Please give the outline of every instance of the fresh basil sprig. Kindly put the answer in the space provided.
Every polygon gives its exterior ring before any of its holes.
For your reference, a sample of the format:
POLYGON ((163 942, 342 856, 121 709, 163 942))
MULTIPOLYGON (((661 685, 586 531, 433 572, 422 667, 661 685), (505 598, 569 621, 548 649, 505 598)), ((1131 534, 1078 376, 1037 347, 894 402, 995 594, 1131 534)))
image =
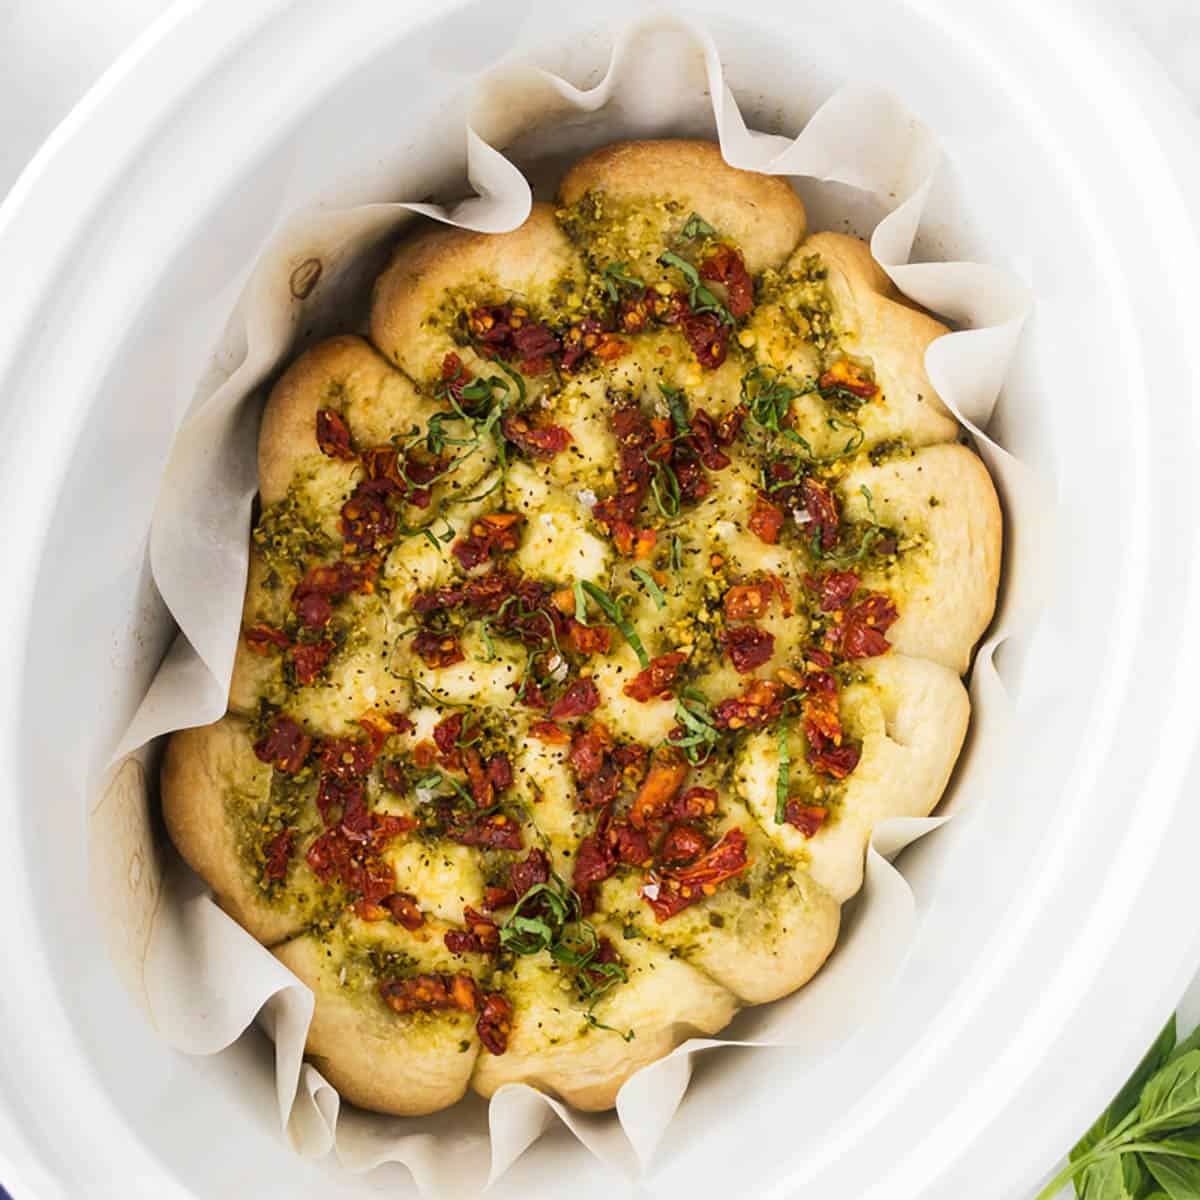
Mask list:
POLYGON ((1067 1165, 1037 1195, 1036 1200, 1051 1200, 1063 1185, 1072 1181, 1078 1200, 1200 1200, 1200 1027, 1177 1045, 1174 1015, 1110 1105, 1071 1151, 1067 1165))

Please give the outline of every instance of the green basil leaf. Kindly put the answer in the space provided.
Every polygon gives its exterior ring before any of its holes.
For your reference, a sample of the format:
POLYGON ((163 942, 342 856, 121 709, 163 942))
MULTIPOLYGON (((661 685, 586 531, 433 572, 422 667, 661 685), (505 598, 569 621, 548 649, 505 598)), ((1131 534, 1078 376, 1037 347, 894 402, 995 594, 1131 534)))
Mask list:
POLYGON ((1137 1130, 1139 1136, 1146 1132, 1161 1132, 1180 1129, 1192 1124, 1200 1123, 1200 1050, 1192 1050, 1170 1061, 1150 1079, 1142 1090, 1137 1119, 1130 1132, 1132 1138, 1137 1130))
POLYGON ((690 419, 687 407, 686 398, 682 390, 660 383, 659 388, 666 403, 675 429, 678 434, 685 435, 690 432, 690 419))
POLYGON ((1135 1155, 1110 1155, 1100 1162, 1088 1167, 1075 1183, 1076 1193, 1080 1200, 1134 1200, 1146 1177, 1137 1162, 1135 1155))
POLYGON ((601 609, 623 636, 634 651, 642 668, 649 668, 650 659, 641 640, 633 626, 625 619, 618 604, 602 589, 589 581, 579 581, 576 586, 582 589, 601 609))
POLYGON ((689 306, 695 314, 710 312, 717 316, 723 324, 734 325, 734 320, 726 308, 704 284, 696 267, 673 252, 667 251, 656 260, 661 265, 674 267, 682 273, 689 287, 689 306))
POLYGON ((696 212, 692 212, 680 231, 680 239, 685 240, 693 240, 697 238, 716 236, 717 230, 696 212))
POLYGON ((1147 1169, 1159 1186, 1171 1200, 1200 1200, 1200 1162, 1188 1159, 1147 1154, 1143 1160, 1147 1169))
POLYGON ((603 268, 602 279, 607 293, 611 302, 615 304, 619 303, 622 297, 622 290, 626 289, 639 296, 645 291, 645 284, 639 279, 629 274, 626 264, 622 262, 610 262, 603 268))
POLYGON ((660 610, 666 607, 667 601, 665 596, 661 589, 648 571, 640 567, 633 567, 630 573, 644 585, 656 606, 660 610))
POLYGON ((779 755, 779 764, 776 785, 776 799, 775 824, 783 824, 786 817, 790 772, 790 752, 788 742, 788 727, 786 721, 781 718, 777 732, 779 755))
POLYGON ((1143 1088, 1148 1081, 1167 1061, 1176 1043, 1176 1021, 1173 1013, 1149 1049, 1108 1107, 1093 1124, 1071 1151, 1069 1157, 1073 1163, 1088 1152, 1137 1106, 1143 1088))

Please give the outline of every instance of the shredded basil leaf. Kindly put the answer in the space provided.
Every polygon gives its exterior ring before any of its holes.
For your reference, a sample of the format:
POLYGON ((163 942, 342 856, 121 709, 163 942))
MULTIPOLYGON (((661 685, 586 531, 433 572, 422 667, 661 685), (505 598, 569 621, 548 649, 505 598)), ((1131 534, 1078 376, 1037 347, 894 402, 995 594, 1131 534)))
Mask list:
POLYGON ((694 240, 701 237, 709 237, 716 236, 717 231, 713 226, 702 218, 699 214, 692 212, 683 226, 679 235, 682 240, 694 240))
POLYGON ((649 572, 640 567, 633 567, 630 573, 645 586, 656 606, 660 610, 666 607, 667 602, 664 594, 649 572))
POLYGON ((807 441, 783 424, 790 413, 792 400, 816 390, 812 385, 797 386, 789 382, 772 368, 759 364, 742 377, 740 389, 741 400, 747 407, 751 420, 762 427, 802 445, 809 457, 814 457, 807 441))
POLYGON ((603 284, 612 303, 617 305, 622 299, 622 289, 626 289, 640 297, 645 292, 645 285, 640 279, 629 274, 625 262, 610 262, 603 268, 602 275, 603 284))
POLYGON ((589 581, 579 581, 576 585, 576 606, 578 612, 579 604, 579 588, 592 599, 622 634, 637 656, 642 668, 649 668, 650 659, 641 640, 633 626, 627 621, 621 611, 619 604, 602 589, 589 581))
POLYGON ((520 897, 499 932, 501 946, 510 953, 525 956, 546 952, 555 962, 571 969, 579 996, 589 1003, 585 1017, 590 1025, 617 1033, 628 1041, 634 1037, 633 1030, 624 1033, 598 1021, 592 1012, 597 1001, 615 986, 628 981, 628 972, 621 962, 597 962, 601 951, 600 938, 594 926, 582 916, 583 906, 578 893, 553 871, 548 882, 534 885, 520 897))
POLYGON ((788 742, 788 727, 786 721, 781 719, 777 731, 779 754, 779 764, 776 785, 776 799, 775 820, 776 824, 784 824, 786 817, 786 806, 789 798, 790 754, 788 742))
POLYGON ((728 310, 702 281, 696 267, 671 251, 667 251, 658 258, 659 264, 676 268, 682 273, 689 287, 689 306, 694 314, 709 312, 717 316, 722 323, 732 326, 735 322, 728 310))
POLYGON ((686 398, 682 390, 660 383, 659 387, 662 395, 667 404, 674 427, 678 434, 685 435, 690 433, 690 420, 688 412, 686 398))
POLYGON ((675 716, 678 723, 685 730, 683 737, 670 739, 669 744, 681 749, 692 764, 698 766, 706 763, 720 740, 721 734, 712 721, 710 709, 706 697, 696 689, 685 688, 676 702, 675 716))
POLYGON ((650 487, 652 498, 661 515, 669 519, 679 515, 682 500, 681 491, 677 476, 671 466, 647 455, 646 460, 653 468, 650 487))

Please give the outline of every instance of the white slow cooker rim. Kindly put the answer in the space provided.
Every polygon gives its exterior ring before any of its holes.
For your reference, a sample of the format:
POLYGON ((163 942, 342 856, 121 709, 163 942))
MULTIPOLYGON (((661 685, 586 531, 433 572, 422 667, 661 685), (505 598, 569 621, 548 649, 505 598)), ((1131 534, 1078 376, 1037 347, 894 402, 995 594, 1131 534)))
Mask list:
MULTIPOLYGON (((184 1, 164 15, 102 79, 50 139, 0 208, 0 256, 23 286, 0 294, 0 379, 13 374, 26 336, 46 304, 63 261, 84 234, 114 178, 164 117, 167 100, 179 100, 208 70, 288 6, 286 0, 247 6, 228 0, 184 1), (164 106, 154 109, 131 102, 136 95, 163 95, 164 106)), ((7 435, 0 441, 0 502, 21 520, 13 523, 6 548, 10 587, 2 602, 10 635, 2 648, 6 680, 23 679, 23 646, 37 570, 66 455, 53 450, 70 444, 85 395, 39 411, 37 423, 21 420, 11 410, 0 414, 7 435)), ((25 866, 11 844, 0 844, 0 894, 8 900, 10 951, 22 964, 20 989, 26 1013, 41 1010, 57 1037, 42 1044, 48 1077, 63 1080, 84 1065, 40 946, 23 876, 25 866)), ((101 1082, 90 1077, 73 1085, 89 1095, 89 1139, 112 1150, 113 1160, 156 1181, 157 1194, 188 1195, 157 1163, 153 1153, 107 1104, 101 1082)), ((46 1196, 54 1183, 38 1164, 51 1159, 37 1151, 11 1094, 0 1099, 0 1140, 5 1184, 17 1194, 46 1196)), ((1125 1059, 1172 1007, 1200 955, 1199 931, 1135 1012, 1126 1012, 1125 1059)), ((1161 147, 1139 110, 1131 85, 1094 49, 1098 68, 1113 79, 1112 105, 1124 104, 1124 117, 1142 132, 1143 158, 1149 157, 1158 200, 1174 197, 1184 212, 1180 181, 1166 171, 1161 147)), ((1056 11, 1022 0, 1028 22, 1039 25, 1048 44, 1104 45, 1098 24, 1078 12, 1056 11)), ((929 1158, 936 1138, 932 1132, 902 1163, 891 1163, 880 1193, 914 1194, 895 1186, 901 1177, 930 1179, 939 1166, 929 1158)), ((1173 778, 1177 803, 1188 764, 1196 758, 1184 705, 1175 710, 1178 753, 1158 765, 1164 779, 1173 778)), ((1135 900, 1127 894, 1123 935, 1129 938, 1137 911, 1165 911, 1171 900, 1145 880, 1135 900)), ((13 686, 0 693, 0 733, 13 757, 21 752, 13 740, 21 692, 13 686)), ((1082 1090, 1076 1099, 1063 1096, 1061 1128, 1078 1128, 1091 1114, 1095 1098, 1082 1090)), ((1077 1007, 1081 996, 1061 981, 1057 1023, 1077 1007)), ((1019 1086, 1019 1063, 997 1085, 989 1106, 995 1112, 999 1096, 1019 1086)), ((982 1104, 964 1098, 963 1111, 946 1117, 968 1130, 982 1104)), ((957 18, 957 31, 972 39, 987 19, 971 13, 957 18)), ((421 0, 407 16, 414 26, 447 6, 421 0)), ((1200 258, 1194 236, 1174 247, 1174 257, 1200 258)), ((1126 1068, 1117 1061, 1096 1075, 1113 1083, 1126 1068)), ((773 1194, 794 1194, 801 1177, 782 1179, 773 1194)), ((1200 564, 1192 569, 1187 592, 1200 594, 1200 564)), ((1198 654, 1186 649, 1181 653, 1180 678, 1198 654)), ((1047 1157, 1043 1148, 1026 1147, 1039 1161, 1047 1157)), ((1045 1141, 1058 1136, 1058 1130, 1046 1130, 1045 1141)), ((938 8, 931 0, 913 7, 938 8)))

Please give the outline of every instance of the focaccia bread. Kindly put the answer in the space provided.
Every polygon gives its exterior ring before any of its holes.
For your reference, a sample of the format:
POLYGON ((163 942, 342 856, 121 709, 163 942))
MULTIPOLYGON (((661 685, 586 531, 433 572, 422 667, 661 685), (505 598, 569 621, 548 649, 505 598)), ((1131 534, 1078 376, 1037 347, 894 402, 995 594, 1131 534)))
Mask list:
POLYGON ((866 844, 880 820, 930 813, 945 788, 965 736, 970 707, 960 678, 993 611, 1000 567, 1001 515, 991 480, 925 375, 924 351, 945 327, 898 296, 861 241, 831 232, 805 237, 805 209, 786 182, 730 168, 710 143, 627 143, 590 154, 562 180, 558 207, 538 204, 522 228, 500 236, 429 227, 404 241, 376 285, 369 337, 336 337, 300 355, 272 389, 258 446, 261 496, 228 714, 213 726, 173 735, 161 779, 165 820, 176 845, 228 912, 312 988, 317 1000, 307 1054, 350 1101, 385 1113, 420 1114, 523 1080, 585 1109, 610 1108, 628 1075, 693 1035, 719 1032, 739 1008, 788 995, 819 970, 837 940, 840 906, 861 887, 866 844))

